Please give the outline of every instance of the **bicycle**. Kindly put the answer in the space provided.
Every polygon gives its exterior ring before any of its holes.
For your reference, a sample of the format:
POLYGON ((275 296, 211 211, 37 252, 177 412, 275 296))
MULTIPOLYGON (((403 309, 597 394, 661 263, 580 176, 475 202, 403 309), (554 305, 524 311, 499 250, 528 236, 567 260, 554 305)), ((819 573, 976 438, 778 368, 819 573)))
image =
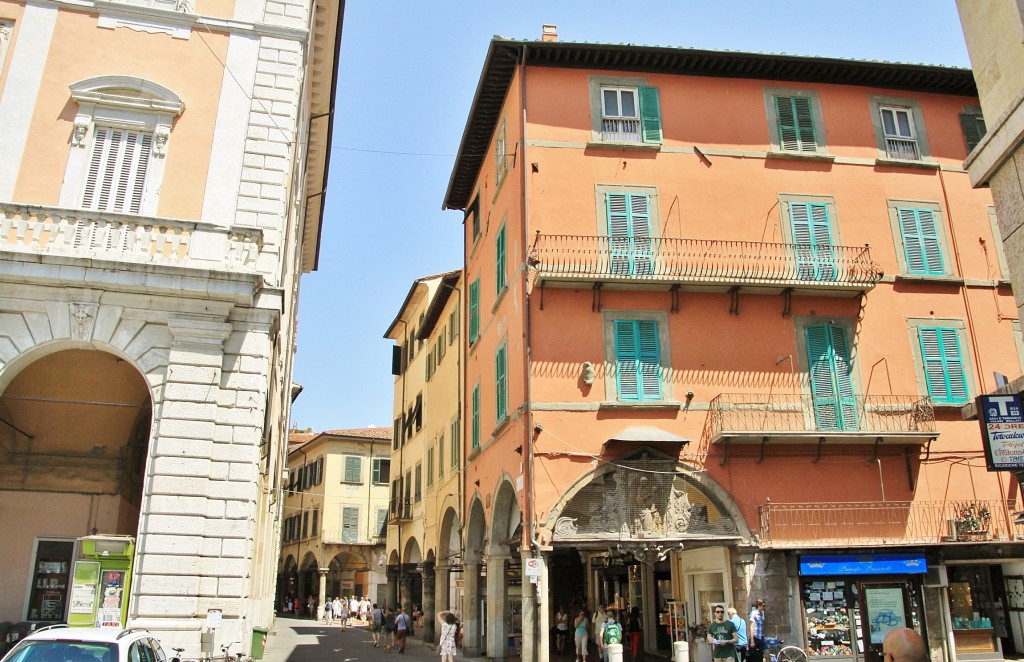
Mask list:
POLYGON ((245 662, 245 653, 240 649, 236 654, 232 655, 230 652, 230 648, 236 645, 241 646, 240 642, 233 642, 221 646, 222 655, 219 659, 225 662, 245 662))
MULTIPOLYGON (((808 656, 804 650, 794 645, 785 646, 784 640, 774 637, 765 637, 765 654, 770 657, 770 662, 803 662, 807 662, 808 656)), ((769 658, 767 656, 763 662, 769 662, 769 658)))

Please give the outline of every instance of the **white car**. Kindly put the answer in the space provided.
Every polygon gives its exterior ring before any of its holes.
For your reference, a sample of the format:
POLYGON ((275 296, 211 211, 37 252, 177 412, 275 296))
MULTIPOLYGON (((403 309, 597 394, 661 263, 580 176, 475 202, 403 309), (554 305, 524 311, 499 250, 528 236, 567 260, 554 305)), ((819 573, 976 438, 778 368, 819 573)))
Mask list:
POLYGON ((136 628, 122 630, 95 628, 73 628, 62 624, 44 627, 30 634, 18 642, 3 658, 1 662, 167 662, 167 657, 156 638, 147 630, 136 628))

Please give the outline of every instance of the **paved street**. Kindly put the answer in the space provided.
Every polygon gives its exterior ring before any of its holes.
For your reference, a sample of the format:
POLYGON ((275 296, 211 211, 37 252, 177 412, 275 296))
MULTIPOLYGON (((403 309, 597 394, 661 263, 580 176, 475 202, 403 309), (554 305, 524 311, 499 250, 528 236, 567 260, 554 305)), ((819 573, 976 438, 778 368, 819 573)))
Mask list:
MULTIPOLYGON (((344 630, 337 625, 328 625, 310 620, 278 617, 274 627, 268 637, 264 662, 351 662, 363 660, 377 660, 394 658, 394 662, 400 662, 406 659, 436 661, 440 659, 433 645, 424 643, 419 636, 408 638, 406 651, 403 655, 394 650, 386 654, 382 648, 374 648, 369 628, 362 626, 351 626, 344 630)), ((458 660, 472 660, 480 658, 466 658, 460 654, 458 660)))

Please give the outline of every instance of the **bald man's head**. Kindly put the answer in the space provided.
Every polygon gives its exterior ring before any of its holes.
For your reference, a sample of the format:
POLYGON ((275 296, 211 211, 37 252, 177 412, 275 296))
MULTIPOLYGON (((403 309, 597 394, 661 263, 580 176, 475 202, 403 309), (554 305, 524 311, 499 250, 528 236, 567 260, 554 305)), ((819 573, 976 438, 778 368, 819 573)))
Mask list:
POLYGON ((898 628, 888 632, 883 641, 883 652, 885 657, 891 656, 894 662, 929 662, 927 646, 920 634, 909 628, 898 628))

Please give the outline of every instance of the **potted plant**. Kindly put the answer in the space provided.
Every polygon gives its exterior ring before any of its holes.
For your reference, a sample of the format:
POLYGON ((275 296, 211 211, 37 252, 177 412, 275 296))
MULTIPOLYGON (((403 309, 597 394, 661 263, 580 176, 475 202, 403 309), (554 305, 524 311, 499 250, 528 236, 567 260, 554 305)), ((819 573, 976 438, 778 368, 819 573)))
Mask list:
POLYGON ((991 513, 987 505, 976 502, 965 502, 956 505, 955 516, 954 520, 957 537, 964 540, 988 539, 991 519, 991 513))

